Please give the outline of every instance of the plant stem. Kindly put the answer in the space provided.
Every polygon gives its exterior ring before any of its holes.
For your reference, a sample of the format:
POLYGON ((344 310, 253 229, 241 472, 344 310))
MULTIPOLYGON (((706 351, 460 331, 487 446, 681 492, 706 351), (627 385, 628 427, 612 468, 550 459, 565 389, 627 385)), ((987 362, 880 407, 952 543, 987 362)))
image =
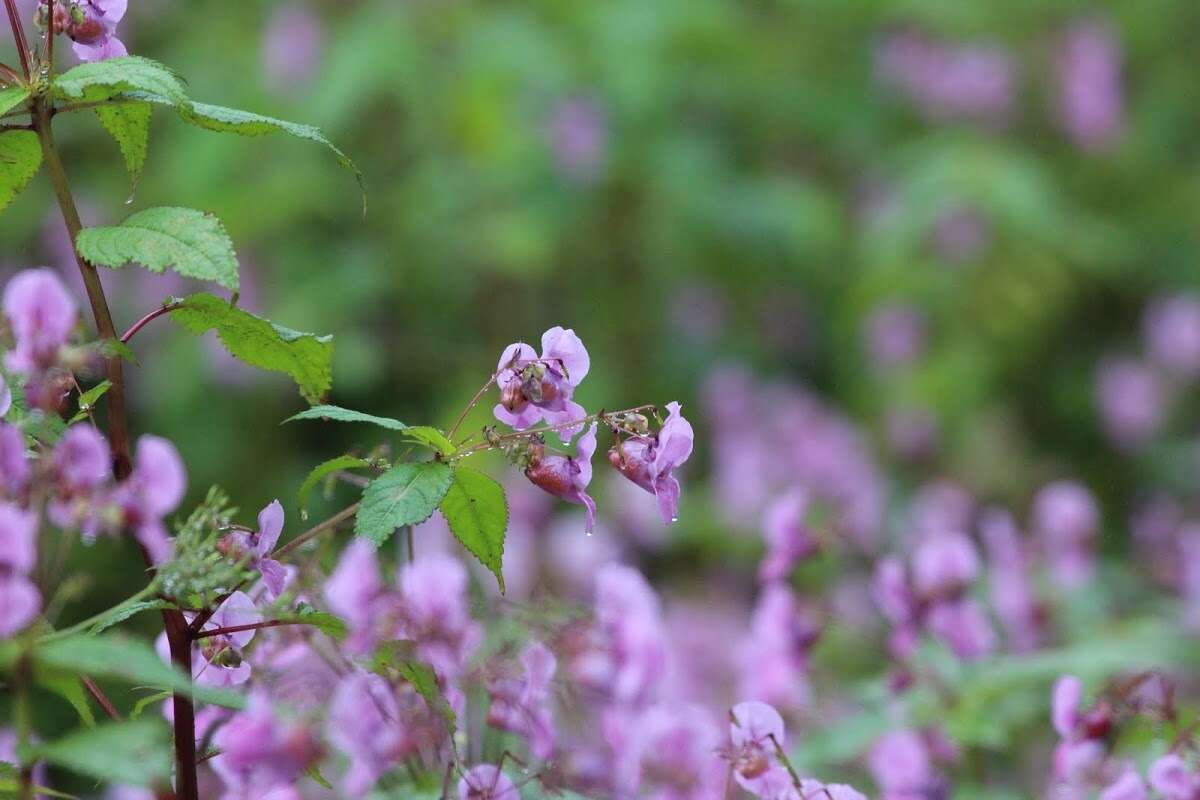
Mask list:
POLYGON ((355 503, 322 522, 319 523, 286 544, 278 548, 271 554, 271 558, 279 559, 326 530, 333 528, 356 514, 361 503, 355 503))
MULTIPOLYGON (((17 755, 31 744, 32 734, 32 715, 29 699, 29 688, 32 678, 32 667, 27 654, 22 654, 18 659, 13 674, 13 682, 16 696, 15 709, 15 719, 17 738, 17 755)), ((21 763, 19 775, 19 796, 21 800, 34 800, 32 773, 33 764, 21 763)), ((18 761, 24 761, 19 756, 18 761)))
POLYGON ((156 591, 156 585, 152 582, 135 594, 127 598, 116 605, 104 611, 90 617, 67 628, 55 631, 43 637, 38 641, 43 642, 52 641, 67 637, 86 629, 111 614, 116 610, 140 601, 156 591))
MULTIPOLYGON (((33 106, 33 120, 42 146, 43 156, 70 239, 74 243, 82 225, 72 194, 64 166, 55 146, 51 126, 50 99, 42 97, 36 100, 33 106)), ((107 377, 113 385, 107 395, 109 438, 114 457, 113 470, 119 480, 128 476, 132 469, 127 421, 122 360, 118 355, 106 359, 107 377)), ((101 339, 116 339, 117 335, 97 269, 75 251, 75 256, 101 339)))
POLYGON ((118 722, 122 717, 108 697, 90 677, 82 676, 81 680, 88 691, 111 719, 118 722))
POLYGON ((26 81, 30 78, 32 73, 30 68, 28 46, 20 19, 19 12, 16 7, 15 0, 4 0, 11 29, 26 81))
POLYGON ((171 312, 179 308, 183 305, 183 301, 175 301, 163 305, 148 313, 132 325, 120 338, 121 343, 126 343, 146 325, 158 317, 171 312))
POLYGON ((494 372, 487 382, 479 389, 459 415, 452 426, 447 433, 447 438, 452 439, 466 417, 492 385, 496 382, 497 374, 494 372))
MULTIPOLYGON (((82 225, 63 164, 54 143, 51 122, 53 109, 48 96, 36 97, 32 105, 33 123, 42 146, 43 160, 47 168, 64 222, 73 246, 82 225)), ((173 700, 176 795, 179 800, 199 800, 195 748, 194 707, 191 698, 183 694, 174 694, 173 700)), ((132 471, 124 387, 123 364, 119 355, 107 359, 107 376, 112 385, 108 393, 108 412, 109 438, 113 453, 113 471, 118 480, 126 478, 132 471)), ((101 339, 116 339, 116 332, 101 282, 95 267, 75 251, 75 256, 101 339)), ((191 677, 192 643, 187 623, 180 610, 163 609, 162 616, 173 663, 191 677)), ((142 549, 148 565, 153 563, 142 549)), ((13 0, 4 0, 11 6, 13 0)))
POLYGON ((301 620, 270 620, 268 621, 204 630, 195 633, 192 638, 196 640, 208 637, 283 626, 306 624, 301 620))

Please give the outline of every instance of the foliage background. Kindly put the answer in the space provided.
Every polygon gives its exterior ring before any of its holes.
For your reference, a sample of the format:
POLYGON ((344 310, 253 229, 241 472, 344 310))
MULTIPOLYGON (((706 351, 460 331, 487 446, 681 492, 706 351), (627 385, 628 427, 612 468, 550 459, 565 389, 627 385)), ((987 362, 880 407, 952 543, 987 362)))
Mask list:
MULTIPOLYGON (((1048 478, 1076 475, 1096 490, 1105 512, 1105 548, 1122 553, 1130 501, 1151 481, 1194 487, 1194 399, 1172 408, 1172 437, 1131 456, 1107 443, 1092 400, 1095 365, 1108 353, 1134 353, 1147 298, 1196 285, 1199 104, 1190 34, 1200 22, 1200 7, 1178 0, 1137 2, 882 0, 660 0, 444 2, 381 0, 311 2, 304 7, 322 20, 319 53, 309 73, 282 86, 264 71, 264 35, 292 3, 135 0, 122 30, 133 51, 178 67, 195 97, 320 125, 367 175, 370 209, 364 218, 355 186, 319 149, 277 138, 241 142, 157 118, 145 177, 131 196, 112 141, 84 114, 58 122, 68 168, 91 224, 115 222, 136 208, 181 203, 211 211, 226 223, 243 259, 243 306, 292 327, 336 335, 334 403, 412 421, 448 425, 507 343, 560 323, 575 328, 591 350, 593 371, 579 398, 590 408, 679 399, 699 415, 700 384, 714 365, 738 360, 760 373, 810 385, 866 428, 886 464, 885 414, 900 407, 931 411, 940 431, 936 456, 889 471, 889 488, 899 496, 930 476, 953 475, 978 497, 1026 508, 1031 492, 1048 478), (912 28, 952 42, 989 42, 1009 52, 1016 67, 1012 113, 995 126, 930 120, 878 75, 876 56, 883 36, 912 28), (1053 67, 1065 25, 1094 16, 1112 23, 1123 51, 1124 129, 1102 153, 1077 148, 1056 123, 1053 67), (902 375, 871 368, 864 332, 872 311, 897 301, 920 309, 928 335, 924 355, 902 375), (598 113, 599 162, 583 175, 565 168, 555 148, 555 114, 576 100, 598 113), (985 241, 964 260, 946 259, 935 243, 939 221, 963 209, 981 222, 985 241), (887 187, 887 213, 871 221, 879 186, 887 187)), ((189 463, 192 500, 219 481, 246 510, 279 496, 293 513, 294 491, 310 466, 373 435, 351 426, 277 423, 304 405, 287 378, 256 373, 165 323, 138 341, 139 367, 131 369, 136 430, 172 436, 189 463)), ((43 177, 7 211, 0 234, 0 269, 51 264, 77 283, 43 177)), ((730 536, 709 521, 703 479, 711 456, 701 432, 675 537, 687 544, 656 555, 655 574, 691 574, 730 536)), ((94 578, 91 592, 65 616, 80 617, 128 594, 138 561, 112 542, 75 556, 94 578)), ((104 275, 120 321, 129 324, 180 285, 132 270, 104 275)))

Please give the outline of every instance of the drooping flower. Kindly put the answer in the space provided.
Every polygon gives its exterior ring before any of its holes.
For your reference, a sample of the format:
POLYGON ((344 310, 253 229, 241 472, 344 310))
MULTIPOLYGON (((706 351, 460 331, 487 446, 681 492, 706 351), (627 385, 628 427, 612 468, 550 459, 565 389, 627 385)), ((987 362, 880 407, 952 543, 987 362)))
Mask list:
POLYGON ((542 420, 553 426, 564 425, 558 432, 564 442, 569 441, 582 427, 567 424, 585 419, 586 411, 572 400, 573 392, 590 370, 590 358, 582 342, 573 330, 555 326, 542 335, 542 354, 540 359, 527 343, 514 343, 504 350, 497 365, 496 382, 502 399, 494 408, 495 418, 518 430, 528 428, 542 420))
POLYGON ((348 797, 359 797, 367 793, 382 775, 412 752, 413 744, 407 734, 396 697, 386 680, 378 675, 357 671, 344 678, 332 696, 326 729, 329 740, 350 759, 350 767, 342 781, 341 788, 348 797))
POLYGON ((1093 542, 1098 533, 1100 512, 1093 494, 1083 485, 1077 482, 1064 480, 1045 485, 1035 497, 1032 510, 1033 529, 1037 535, 1051 572, 1057 580, 1070 587, 1079 585, 1088 579, 1093 569, 1093 542))
POLYGON ((0 422, 0 492, 16 495, 25 487, 25 482, 29 480, 29 459, 25 457, 25 436, 20 429, 5 422, 0 422))
MULTIPOLYGON (((251 664, 243 658, 243 651, 256 635, 255 629, 216 633, 218 629, 236 628, 262 622, 262 615, 248 595, 241 591, 236 591, 229 596, 203 626, 193 647, 192 676, 196 683, 209 686, 228 687, 242 685, 250 679, 252 670, 251 664)), ((165 662, 172 660, 165 632, 156 639, 156 649, 165 662)), ((195 616, 189 612, 184 615, 191 622, 195 616)))
POLYGON ((680 486, 672 472, 688 460, 693 449, 694 433, 691 424, 682 416, 678 401, 667 404, 668 417, 655 437, 635 435, 615 445, 608 453, 609 462, 628 479, 657 497, 663 522, 674 522, 677 516, 680 486))
POLYGON ((116 28, 126 13, 128 0, 55 0, 55 7, 52 12, 55 30, 66 34, 73 42, 72 48, 78 58, 87 62, 103 60, 129 54, 126 47, 116 35, 116 28))
POLYGON ((585 531, 590 534, 595 527, 596 503, 586 491, 592 477, 592 467, 591 460, 597 446, 596 433, 597 427, 594 422, 576 443, 576 455, 572 457, 557 455, 544 455, 544 448, 540 445, 535 447, 525 474, 534 485, 566 501, 584 506, 587 513, 585 531))
POLYGON ((765 511, 762 526, 767 552, 759 566, 759 580, 765 584, 784 579, 798 563, 816 553, 819 548, 819 542, 809 529, 805 518, 809 508, 807 494, 798 488, 773 500, 765 511))
POLYGON ((451 682, 461 674, 469 658, 482 639, 482 631, 470 616, 468 593, 469 577, 464 565, 456 558, 442 554, 432 554, 402 567, 399 573, 397 594, 399 624, 395 637, 414 641, 419 659, 429 664, 443 681, 451 682))
POLYGON ((535 642, 527 646, 521 656, 523 675, 519 677, 502 677, 488 682, 488 692, 491 700, 486 721, 489 725, 523 736, 529 743, 530 751, 536 758, 546 760, 554 750, 555 736, 553 716, 549 705, 551 681, 556 670, 557 660, 551 651, 540 643, 535 642))
POLYGON ((351 654, 367 653, 375 644, 385 624, 383 618, 391 603, 385 595, 374 547, 366 539, 356 538, 344 550, 335 569, 324 585, 324 597, 331 610, 348 623, 349 635, 344 645, 351 654))
POLYGON ((10 502, 0 501, 0 638, 6 638, 23 629, 33 620, 41 609, 41 597, 37 589, 27 576, 33 569, 36 563, 36 542, 38 519, 36 512, 24 510, 10 502))
POLYGON ((46 267, 21 271, 6 284, 3 297, 3 309, 12 329, 16 347, 6 355, 5 362, 8 369, 18 373, 27 374, 46 369, 57 362, 59 350, 66 342, 77 320, 77 307, 56 274, 46 267))
POLYGON ((1074 23, 1065 35, 1057 65, 1058 95, 1058 113, 1061 124, 1067 133, 1083 150, 1096 151, 1110 147, 1121 133, 1124 112, 1121 79, 1121 50, 1113 28, 1101 20, 1085 20, 1074 23))
POLYGON ((289 577, 288 569, 280 562, 269 557, 282 533, 285 517, 283 507, 277 499, 258 512, 258 531, 233 530, 222 539, 221 546, 225 553, 236 560, 247 559, 248 566, 259 571, 267 591, 267 598, 274 601, 286 588, 289 577))
POLYGON ((801 708, 809 702, 808 657, 823 628, 823 623, 816 609, 796 596, 786 585, 776 583, 764 588, 752 615, 749 634, 738 649, 740 664, 739 696, 764 702, 786 710, 801 708))
POLYGON ((1151 787, 1162 796, 1164 800, 1193 800, 1200 791, 1200 774, 1186 763, 1182 757, 1175 753, 1168 753, 1155 761, 1150 767, 1148 776, 1151 787))
POLYGON ((69 428, 53 449, 53 461, 56 479, 52 495, 47 507, 48 517, 61 528, 79 528, 85 540, 91 540, 106 527, 104 518, 111 471, 111 452, 107 440, 91 425, 76 425, 69 428))
POLYGON ((213 742, 219 753, 212 761, 212 766, 225 785, 224 800, 253 800, 266 796, 283 798, 282 791, 291 789, 306 768, 316 760, 320 753, 319 746, 305 726, 285 723, 276 716, 266 695, 261 689, 250 692, 246 709, 235 715, 216 731, 213 742))
POLYGON ((654 705, 630 719, 620 720, 626 737, 617 750, 616 778, 618 787, 626 792, 617 796, 632 796, 654 800, 704 800, 721 796, 727 769, 716 753, 722 736, 707 709, 697 706, 654 705))
POLYGON ((186 472, 181 458, 172 443, 161 437, 146 435, 139 438, 135 452, 133 472, 116 490, 116 499, 123 512, 125 526, 133 531, 139 542, 146 548, 154 563, 158 564, 170 558, 172 545, 162 518, 178 507, 186 489, 186 472))
POLYGON ((479 764, 466 772, 458 783, 457 792, 459 800, 520 800, 520 795, 514 783, 497 766, 490 764, 479 764))
POLYGON ((281 6, 272 13, 266 23, 262 43, 262 63, 265 76, 270 83, 277 88, 292 88, 306 83, 317 67, 321 58, 324 40, 324 33, 320 19, 306 4, 293 3, 281 6))
POLYGON ((779 782, 779 772, 783 772, 782 778, 789 778, 786 769, 778 760, 777 749, 784 747, 784 723, 777 710, 770 705, 759 701, 748 701, 734 706, 731 710, 730 736, 732 747, 730 757, 736 781, 744 788, 759 797, 766 797, 770 787, 779 782))

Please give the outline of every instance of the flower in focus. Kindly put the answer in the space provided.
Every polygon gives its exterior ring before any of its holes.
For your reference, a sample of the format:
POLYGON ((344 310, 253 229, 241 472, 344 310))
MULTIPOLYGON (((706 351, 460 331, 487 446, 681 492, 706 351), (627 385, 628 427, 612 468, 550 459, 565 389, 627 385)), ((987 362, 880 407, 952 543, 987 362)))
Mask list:
POLYGON ((43 0, 39 10, 39 24, 52 24, 55 33, 65 33, 73 42, 72 48, 78 58, 86 62, 96 61, 127 55, 127 48, 116 35, 116 27, 126 13, 128 0, 43 0))
POLYGON ((495 418, 517 430, 528 428, 540 421, 552 426, 564 425, 558 432, 564 443, 568 441, 583 427, 568 425, 587 416, 585 410, 572 400, 573 392, 590 370, 590 361, 586 348, 573 330, 555 326, 542 335, 542 354, 540 359, 529 345, 519 342, 508 346, 503 352, 497 365, 496 382, 502 399, 494 408, 495 418))
POLYGON ((694 434, 691 424, 682 416, 679 402, 667 403, 668 415, 657 435, 653 437, 635 434, 611 447, 608 456, 610 463, 632 482, 655 495, 658 500, 660 513, 665 523, 673 522, 677 519, 680 485, 672 472, 688 460, 693 448, 694 434))
POLYGON ((532 449, 529 465, 525 470, 525 474, 534 485, 568 502, 583 505, 587 513, 585 529, 589 535, 594 529, 596 514, 596 503, 586 491, 592 477, 592 467, 591 460, 597 444, 596 437, 597 426, 594 422, 576 443, 576 455, 572 457, 557 455, 544 455, 544 445, 536 443, 532 449))
POLYGON ((285 519, 283 507, 277 499, 258 512, 258 531, 233 530, 223 538, 220 547, 227 555, 236 560, 247 559, 250 567, 259 571, 267 591, 267 598, 272 601, 280 596, 286 587, 289 577, 288 569, 279 561, 269 558, 282 532, 285 519))

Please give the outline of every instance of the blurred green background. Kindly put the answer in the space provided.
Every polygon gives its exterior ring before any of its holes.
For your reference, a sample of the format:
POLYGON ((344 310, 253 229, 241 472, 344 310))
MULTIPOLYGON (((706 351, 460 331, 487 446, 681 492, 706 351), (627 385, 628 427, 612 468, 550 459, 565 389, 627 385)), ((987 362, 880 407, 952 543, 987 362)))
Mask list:
MULTIPOLYGON (((131 50, 177 67, 196 98, 319 125, 363 168, 370 198, 365 217, 353 179, 318 148, 282 138, 244 140, 187 128, 166 114, 157 116, 145 177, 131 194, 115 145, 87 115, 60 118, 56 127, 87 222, 109 224, 142 207, 180 204, 215 212, 231 232, 243 264, 243 306, 292 328, 336 335, 334 403, 412 422, 448 425, 512 340, 534 341, 551 324, 574 327, 591 351, 593 369, 578 398, 590 409, 681 399, 701 430, 679 531, 704 516, 702 478, 709 466, 699 389, 713 365, 737 361, 759 374, 809 384, 866 429, 897 487, 952 474, 980 497, 1019 504, 1045 479, 1072 474, 1091 484, 1107 509, 1120 509, 1167 465, 1191 458, 1188 439, 1160 437, 1135 450, 1110 447, 1094 405, 1096 365, 1109 354, 1138 354, 1142 310, 1150 297, 1197 283, 1200 98, 1189 34, 1200 24, 1200 6, 1181 0, 1112 3, 1001 1, 606 0, 602 2, 247 2, 133 0, 121 31, 131 50), (907 412, 936 433, 936 445, 903 460, 888 445, 888 421, 907 412)), ((293 514, 295 489, 313 464, 378 437, 355 426, 278 423, 304 405, 286 377, 256 373, 163 321, 135 340, 134 429, 171 436, 188 462, 192 500, 218 482, 250 513, 278 496, 293 514)), ((76 282, 44 175, 3 215, 2 270, 49 263, 76 282)), ((122 326, 186 286, 129 269, 104 276, 122 326)), ((87 605, 127 595, 131 579, 116 548, 81 554, 106 560, 87 605)), ((1169 429, 1188 434, 1195 403, 1180 397, 1169 408, 1169 429)), ((484 405, 469 420, 478 427, 490 418, 484 405)))

